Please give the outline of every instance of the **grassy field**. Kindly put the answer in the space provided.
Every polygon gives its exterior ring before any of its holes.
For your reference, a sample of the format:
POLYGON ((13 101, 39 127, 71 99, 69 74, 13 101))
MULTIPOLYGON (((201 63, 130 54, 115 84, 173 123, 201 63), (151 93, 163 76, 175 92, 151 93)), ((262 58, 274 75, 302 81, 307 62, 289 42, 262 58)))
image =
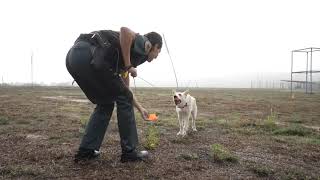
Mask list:
POLYGON ((5 179, 151 179, 301 179, 320 179, 320 94, 307 95, 301 92, 297 92, 294 99, 290 98, 290 93, 282 91, 239 89, 190 89, 190 93, 197 99, 199 113, 196 123, 198 132, 189 134, 186 138, 177 137, 178 127, 177 117, 172 99, 171 89, 159 88, 155 89, 147 88, 138 88, 135 95, 150 113, 158 113, 159 121, 154 124, 142 121, 140 114, 136 114, 140 145, 141 149, 148 148, 151 155, 147 161, 135 163, 120 163, 120 148, 116 117, 114 113, 101 149, 102 155, 96 160, 81 164, 75 164, 72 159, 77 149, 86 123, 94 107, 78 88, 38 87, 0 87, 0 178, 5 179))

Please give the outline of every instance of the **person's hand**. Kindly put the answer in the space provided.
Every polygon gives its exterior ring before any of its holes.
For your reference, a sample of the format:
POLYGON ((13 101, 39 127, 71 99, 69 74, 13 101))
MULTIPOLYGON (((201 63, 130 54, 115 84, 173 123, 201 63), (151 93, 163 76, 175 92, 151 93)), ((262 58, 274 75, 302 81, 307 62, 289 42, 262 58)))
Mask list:
POLYGON ((140 112, 142 117, 144 120, 148 120, 148 115, 149 117, 148 111, 144 108, 140 108, 140 112))
POLYGON ((132 77, 136 77, 137 76, 137 72, 136 68, 132 67, 131 66, 128 70, 128 71, 131 75, 132 77))

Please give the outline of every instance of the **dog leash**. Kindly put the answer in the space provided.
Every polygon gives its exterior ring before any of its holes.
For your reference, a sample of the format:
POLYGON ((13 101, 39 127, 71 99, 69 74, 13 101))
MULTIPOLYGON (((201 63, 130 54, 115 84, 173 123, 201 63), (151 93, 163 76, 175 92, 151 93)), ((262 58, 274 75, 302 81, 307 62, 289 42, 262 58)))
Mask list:
POLYGON ((169 57, 171 61, 172 66, 174 73, 175 76, 177 89, 179 88, 178 83, 178 81, 175 69, 172 59, 170 54, 169 49, 167 45, 167 44, 164 34, 163 35, 164 43, 166 47, 167 52, 168 52, 169 57))
POLYGON ((140 77, 137 76, 137 77, 147 83, 153 87, 155 87, 153 84, 140 77))
MULTIPOLYGON (((158 119, 158 116, 157 118, 156 114, 149 114, 149 119, 148 119, 152 126, 158 119)), ((133 76, 134 84, 134 93, 137 94, 135 78, 133 76)), ((154 86, 153 85, 145 80, 144 81, 146 82, 152 86, 153 88, 154 86)), ((144 79, 140 78, 141 79, 143 80, 144 79)))
POLYGON ((133 78, 134 82, 134 86, 135 88, 134 93, 136 94, 137 93, 136 90, 136 85, 135 78, 133 78))
MULTIPOLYGON (((142 78, 137 76, 138 78, 142 80, 148 84, 153 87, 155 87, 153 84, 142 78)), ((133 78, 134 82, 135 92, 136 94, 136 82, 134 76, 133 78)))

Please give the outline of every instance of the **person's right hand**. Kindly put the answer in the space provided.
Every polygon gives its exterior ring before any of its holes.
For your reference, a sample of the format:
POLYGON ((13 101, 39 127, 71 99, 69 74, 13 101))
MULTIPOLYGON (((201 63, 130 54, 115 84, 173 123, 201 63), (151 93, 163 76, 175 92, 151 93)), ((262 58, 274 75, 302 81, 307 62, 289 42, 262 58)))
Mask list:
POLYGON ((148 120, 148 115, 149 117, 148 111, 144 108, 141 107, 140 110, 139 110, 143 119, 144 120, 148 120))
POLYGON ((131 66, 128 70, 128 71, 131 75, 132 77, 136 77, 137 76, 137 72, 136 68, 132 67, 131 66))

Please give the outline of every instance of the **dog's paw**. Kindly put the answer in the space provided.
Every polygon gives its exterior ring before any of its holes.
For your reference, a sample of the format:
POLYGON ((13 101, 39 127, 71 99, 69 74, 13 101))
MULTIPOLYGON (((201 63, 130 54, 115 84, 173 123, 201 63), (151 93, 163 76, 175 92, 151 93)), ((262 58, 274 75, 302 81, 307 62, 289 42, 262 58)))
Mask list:
POLYGON ((179 131, 177 134, 177 136, 181 135, 183 134, 179 131))
POLYGON ((193 132, 197 132, 197 129, 195 128, 192 129, 193 132))

